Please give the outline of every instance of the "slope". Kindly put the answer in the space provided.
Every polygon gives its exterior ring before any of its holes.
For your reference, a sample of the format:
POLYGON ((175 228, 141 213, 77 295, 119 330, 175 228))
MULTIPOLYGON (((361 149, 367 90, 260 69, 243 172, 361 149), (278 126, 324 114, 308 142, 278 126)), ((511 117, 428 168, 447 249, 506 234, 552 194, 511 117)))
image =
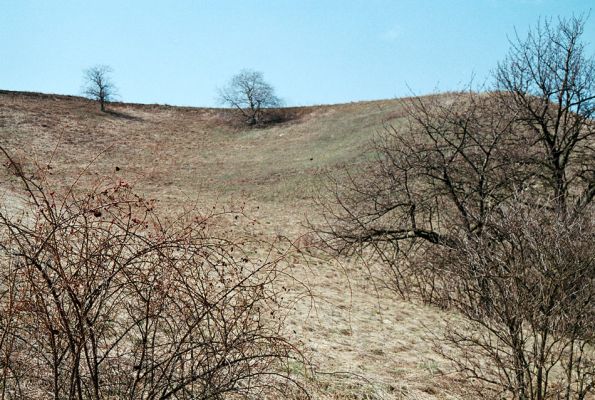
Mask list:
MULTIPOLYGON (((93 102, 76 97, 0 91, 0 143, 22 160, 34 160, 41 165, 51 165, 53 174, 69 184, 85 169, 88 175, 116 175, 130 182, 145 196, 157 199, 166 208, 175 209, 188 202, 204 206, 244 203, 248 214, 260 222, 258 229, 262 235, 286 236, 293 240, 306 233, 303 223, 306 217, 312 217, 312 197, 321 190, 325 171, 365 161, 369 154, 367 146, 374 133, 387 123, 398 124, 404 113, 399 100, 389 100, 287 109, 288 121, 260 129, 244 129, 232 124, 226 110, 117 103, 110 105, 108 113, 101 113, 93 102)), ((452 398, 448 393, 462 393, 462 389, 454 387, 452 379, 439 373, 447 368, 422 338, 441 320, 439 311, 399 301, 390 292, 376 286, 356 260, 345 260, 343 264, 324 258, 296 258, 298 279, 308 284, 315 300, 298 302, 288 316, 288 334, 301 343, 314 363, 314 372, 299 372, 311 377, 317 398, 401 399, 452 398)))

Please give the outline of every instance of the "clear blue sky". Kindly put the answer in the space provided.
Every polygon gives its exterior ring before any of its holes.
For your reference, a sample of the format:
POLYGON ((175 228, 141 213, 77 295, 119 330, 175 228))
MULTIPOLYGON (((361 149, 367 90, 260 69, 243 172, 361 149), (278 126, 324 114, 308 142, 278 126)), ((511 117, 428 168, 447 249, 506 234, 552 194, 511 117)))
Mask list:
MULTIPOLYGON (((587 12, 595 6, 595 0, 235 0, 164 0, 160 1, 144 0, 0 0, 0 89, 34 91, 65 94, 81 94, 82 70, 94 64, 108 64, 114 69, 113 77, 123 101, 198 106, 216 106, 217 87, 223 86, 233 74, 245 67, 261 71, 287 105, 304 105, 388 98, 409 95, 409 89, 418 94, 462 88, 475 74, 475 82, 482 82, 508 49, 507 36, 513 35, 515 26, 521 34, 540 17, 555 17, 587 12)), ((586 26, 585 41, 595 42, 595 14, 594 10, 586 26)), ((587 50, 592 54, 595 48, 591 42, 587 50)))

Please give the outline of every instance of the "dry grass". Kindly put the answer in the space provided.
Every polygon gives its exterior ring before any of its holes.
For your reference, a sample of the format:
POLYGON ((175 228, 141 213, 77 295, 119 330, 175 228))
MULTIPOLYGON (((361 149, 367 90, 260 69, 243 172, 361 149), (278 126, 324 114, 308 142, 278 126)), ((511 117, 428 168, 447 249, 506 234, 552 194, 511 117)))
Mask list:
MULTIPOLYGON (((123 179, 132 182, 138 191, 161 202, 163 206, 176 209, 187 203, 196 203, 205 207, 243 204, 247 213, 258 222, 256 230, 262 236, 285 236, 295 241, 307 231, 301 225, 312 210, 311 198, 320 188, 322 171, 359 162, 369 140, 385 121, 397 122, 403 113, 398 101, 381 101, 292 109, 293 120, 257 130, 243 130, 230 125, 223 110, 128 104, 111 104, 107 114, 99 112, 97 104, 73 97, 0 92, 0 142, 22 159, 34 159, 42 165, 50 164, 54 174, 69 183, 85 168, 90 176, 116 173, 123 179)), ((442 315, 439 311, 399 301, 390 291, 376 287, 357 261, 342 265, 323 257, 304 255, 295 258, 296 275, 312 289, 314 300, 298 300, 287 315, 288 334, 302 343, 314 366, 310 370, 296 364, 296 371, 304 376, 317 399, 444 399, 465 398, 465 388, 448 373, 448 366, 434 354, 424 337, 440 326, 442 315)))

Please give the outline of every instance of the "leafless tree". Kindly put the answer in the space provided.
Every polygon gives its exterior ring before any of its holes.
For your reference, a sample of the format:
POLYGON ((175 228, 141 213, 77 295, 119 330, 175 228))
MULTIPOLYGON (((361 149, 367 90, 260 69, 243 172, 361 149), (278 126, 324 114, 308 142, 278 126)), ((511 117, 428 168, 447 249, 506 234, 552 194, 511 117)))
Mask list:
POLYGON ((543 170, 541 184, 551 189, 558 209, 563 212, 578 212, 594 199, 595 193, 595 156, 592 139, 595 134, 595 59, 586 55, 582 38, 586 17, 573 17, 569 19, 560 19, 556 25, 550 20, 540 21, 524 40, 517 35, 512 42, 508 57, 498 65, 495 76, 497 89, 502 97, 502 104, 515 114, 521 128, 528 132, 528 140, 539 145, 539 151, 533 161, 541 165, 543 170))
MULTIPOLYGON (((395 275, 396 288, 402 293, 414 285, 421 291, 432 290, 433 286, 411 281, 430 277, 425 274, 411 276, 409 266, 414 255, 424 254, 429 247, 456 247, 467 237, 482 234, 487 217, 512 195, 514 186, 524 187, 531 181, 531 171, 525 169, 516 156, 521 152, 512 138, 513 121, 499 105, 498 99, 490 95, 469 92, 453 94, 446 99, 440 96, 412 99, 403 104, 409 116, 407 127, 398 129, 387 125, 372 144, 378 155, 377 161, 366 166, 364 171, 350 171, 334 180, 331 198, 323 199, 326 222, 319 230, 327 244, 340 253, 358 252, 370 248, 389 266, 395 275)), ((432 275, 432 279, 440 279, 440 274, 432 275)))
POLYGON ((593 199, 595 195, 595 158, 593 109, 595 102, 595 61, 585 56, 580 40, 585 20, 579 17, 560 21, 555 27, 549 22, 538 25, 525 40, 514 41, 509 57, 497 67, 495 90, 479 93, 471 91, 403 100, 405 123, 383 128, 372 145, 376 160, 331 176, 329 195, 321 199, 324 223, 315 227, 327 246, 340 254, 368 254, 387 268, 388 283, 401 295, 457 311, 469 329, 451 329, 442 340, 459 351, 451 355, 462 371, 483 382, 497 394, 507 393, 516 399, 585 398, 593 392, 593 257, 593 199))
POLYGON ((280 390, 290 377, 283 372, 282 363, 299 353, 281 335, 278 276, 283 272, 278 254, 272 251, 256 259, 250 255, 252 249, 216 230, 217 220, 225 216, 188 213, 169 219, 158 216, 154 203, 135 195, 128 184, 120 180, 107 184, 100 183, 90 190, 73 186, 61 192, 42 170, 36 170, 34 180, 0 147, 13 174, 3 185, 18 210, 0 209, 0 399, 93 399, 116 398, 141 399, 222 399, 224 395, 263 396, 272 390, 280 390))
POLYGON ((245 69, 233 77, 227 86, 219 90, 219 101, 223 104, 238 110, 249 125, 256 125, 263 122, 263 117, 266 109, 278 107, 281 105, 281 100, 274 94, 274 89, 269 83, 265 82, 261 72, 245 69))
POLYGON ((111 75, 113 71, 112 68, 106 65, 96 65, 85 70, 83 77, 84 81, 83 88, 83 93, 86 97, 99 102, 101 111, 105 111, 105 105, 117 96, 117 89, 112 80, 111 75))

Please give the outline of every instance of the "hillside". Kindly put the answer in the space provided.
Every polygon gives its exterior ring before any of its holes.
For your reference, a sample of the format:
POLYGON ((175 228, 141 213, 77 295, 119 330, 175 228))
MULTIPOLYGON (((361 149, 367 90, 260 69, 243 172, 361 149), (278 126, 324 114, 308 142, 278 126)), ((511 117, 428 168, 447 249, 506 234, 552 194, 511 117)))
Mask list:
MULTIPOLYGON (((287 109, 289 120, 261 129, 241 129, 231 123, 225 110, 117 103, 110 105, 108 113, 101 113, 93 102, 77 97, 2 91, 0 95, 0 143, 22 160, 34 160, 41 165, 51 165, 53 174, 68 184, 85 169, 87 175, 116 175, 132 183, 136 190, 159 201, 165 209, 175 209, 189 202, 205 206, 245 203, 247 213, 258 220, 260 233, 272 236, 286 236, 293 240, 307 232, 303 225, 307 216, 312 218, 312 197, 321 190, 325 172, 346 164, 353 165, 364 161, 369 141, 385 123, 398 124, 403 112, 398 99, 287 109)), ((288 318, 288 334, 303 343, 314 364, 315 399, 458 399, 464 392, 446 373, 448 365, 433 353, 423 338, 439 324, 439 311, 399 301, 389 292, 375 286, 358 262, 346 260, 343 265, 323 258, 296 259, 301 265, 298 278, 309 285, 314 295, 314 302, 298 302, 288 318)))
POLYGON ((231 125, 223 110, 200 108, 180 108, 154 105, 114 104, 110 106, 111 113, 100 113, 92 102, 80 98, 0 92, 0 130, 2 137, 10 146, 21 149, 28 154, 43 158, 59 145, 60 151, 55 153, 55 163, 65 168, 82 167, 101 153, 95 164, 103 173, 117 166, 128 176, 146 184, 148 188, 159 189, 159 198, 175 197, 175 188, 199 193, 203 192, 225 194, 232 192, 245 191, 258 200, 284 201, 297 195, 301 198, 308 198, 307 190, 294 190, 293 185, 300 186, 306 183, 322 169, 344 163, 351 163, 376 130, 386 121, 399 114, 398 102, 392 101, 363 102, 343 105, 310 107, 288 110, 295 115, 293 120, 263 129, 241 130, 231 125))

